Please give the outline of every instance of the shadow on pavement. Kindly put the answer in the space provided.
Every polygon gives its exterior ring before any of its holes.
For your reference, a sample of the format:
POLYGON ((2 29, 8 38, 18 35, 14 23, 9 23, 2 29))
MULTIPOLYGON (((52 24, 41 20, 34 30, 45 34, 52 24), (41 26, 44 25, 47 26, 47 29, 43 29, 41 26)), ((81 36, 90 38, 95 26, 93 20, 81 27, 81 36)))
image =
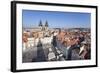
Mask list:
POLYGON ((41 41, 39 41, 37 47, 37 57, 32 59, 32 62, 39 62, 46 61, 46 59, 45 55, 41 41))

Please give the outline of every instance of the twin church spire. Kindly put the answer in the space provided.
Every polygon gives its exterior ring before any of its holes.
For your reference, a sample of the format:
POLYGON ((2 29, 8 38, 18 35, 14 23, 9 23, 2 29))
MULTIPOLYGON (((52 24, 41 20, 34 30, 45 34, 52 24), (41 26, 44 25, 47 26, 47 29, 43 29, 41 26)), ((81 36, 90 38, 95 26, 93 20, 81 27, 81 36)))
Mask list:
MULTIPOLYGON (((40 19, 39 26, 43 26, 42 21, 40 19)), ((48 21, 46 21, 44 26, 47 27, 48 27, 48 21)))

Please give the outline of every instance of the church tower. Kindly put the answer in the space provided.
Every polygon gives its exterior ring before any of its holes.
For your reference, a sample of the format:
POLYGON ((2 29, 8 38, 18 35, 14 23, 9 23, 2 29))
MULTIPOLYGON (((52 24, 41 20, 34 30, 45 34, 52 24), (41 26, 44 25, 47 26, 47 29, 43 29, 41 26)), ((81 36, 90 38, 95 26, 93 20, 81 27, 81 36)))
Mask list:
POLYGON ((48 30, 48 25, 49 27, 48 22, 49 21, 46 21, 44 27, 45 25, 45 30, 48 30))
POLYGON ((38 25, 41 30, 42 30, 43 27, 42 22, 40 19, 39 25, 38 25))

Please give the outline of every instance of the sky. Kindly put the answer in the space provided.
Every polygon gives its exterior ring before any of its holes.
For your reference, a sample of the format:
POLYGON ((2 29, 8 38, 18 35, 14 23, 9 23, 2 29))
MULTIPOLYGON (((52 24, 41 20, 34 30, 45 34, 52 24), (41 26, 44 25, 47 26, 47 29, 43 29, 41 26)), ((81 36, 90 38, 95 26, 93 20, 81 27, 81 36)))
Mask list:
POLYGON ((52 28, 90 28, 91 24, 91 14, 89 13, 84 13, 80 12, 82 13, 76 12, 62 12, 48 11, 43 11, 29 10, 23 10, 22 13, 22 21, 23 27, 27 28, 28 27, 36 27, 40 24, 39 23, 41 19, 43 26, 47 20, 48 21, 49 27, 52 28))

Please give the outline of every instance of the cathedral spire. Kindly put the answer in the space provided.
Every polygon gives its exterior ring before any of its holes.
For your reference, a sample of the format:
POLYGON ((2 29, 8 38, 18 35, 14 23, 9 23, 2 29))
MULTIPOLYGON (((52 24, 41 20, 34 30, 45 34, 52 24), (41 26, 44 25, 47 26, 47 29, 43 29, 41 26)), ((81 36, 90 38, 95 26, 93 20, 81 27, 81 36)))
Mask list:
POLYGON ((48 21, 46 21, 45 26, 48 27, 48 21))
POLYGON ((42 23, 42 21, 40 19, 39 26, 43 26, 42 23))

